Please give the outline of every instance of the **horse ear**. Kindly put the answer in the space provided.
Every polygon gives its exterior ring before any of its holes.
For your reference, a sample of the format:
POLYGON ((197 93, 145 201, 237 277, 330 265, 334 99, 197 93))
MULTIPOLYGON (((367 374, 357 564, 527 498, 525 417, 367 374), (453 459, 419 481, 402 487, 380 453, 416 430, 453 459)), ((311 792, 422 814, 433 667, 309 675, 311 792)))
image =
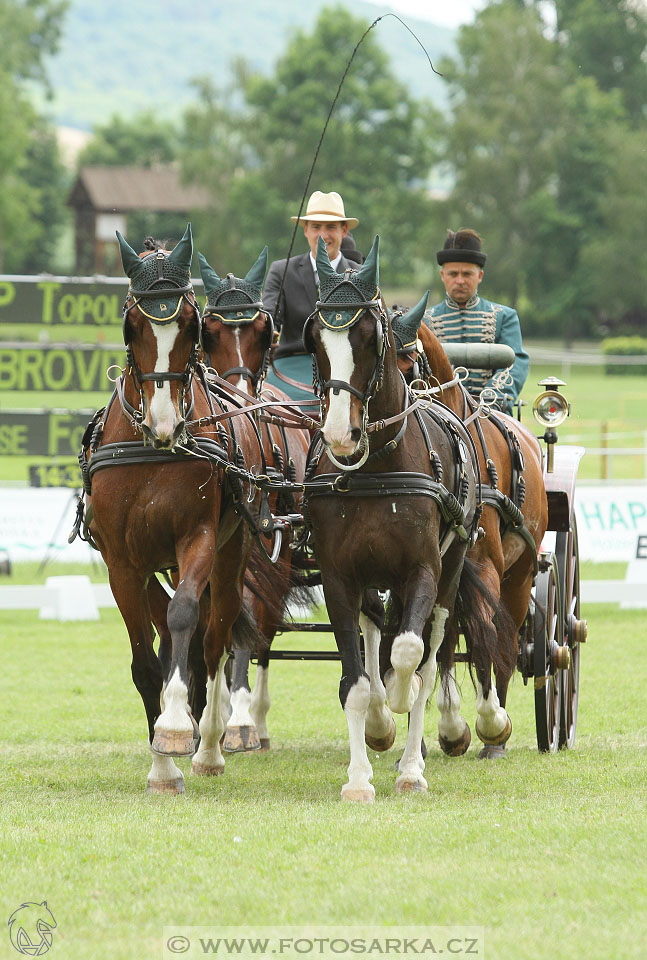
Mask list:
POLYGON ((325 243, 320 235, 317 244, 317 254, 316 259, 317 271, 320 280, 327 278, 333 278, 337 276, 336 272, 330 263, 325 243))
POLYGON ((268 247, 266 245, 253 266, 244 279, 252 285, 262 288, 267 268, 268 254, 268 247))
POLYGON ((203 254, 199 252, 198 257, 200 272, 204 285, 205 292, 207 297, 218 289, 221 283, 221 279, 213 268, 209 264, 203 254))
POLYGON ((415 327, 416 332, 422 322, 427 305, 429 295, 429 291, 427 291, 418 303, 405 314, 401 319, 407 326, 413 328, 415 324, 415 327))
POLYGON ((193 254, 193 241, 192 237, 191 224, 188 223, 182 238, 176 245, 170 254, 168 259, 181 267, 190 271, 193 254))
POLYGON ((142 267, 142 260, 128 243, 117 229, 116 234, 119 244, 122 263, 125 274, 129 277, 132 277, 133 273, 142 267))
POLYGON ((376 235, 370 250, 365 260, 358 273, 359 277, 371 286, 379 287, 379 235, 376 235))

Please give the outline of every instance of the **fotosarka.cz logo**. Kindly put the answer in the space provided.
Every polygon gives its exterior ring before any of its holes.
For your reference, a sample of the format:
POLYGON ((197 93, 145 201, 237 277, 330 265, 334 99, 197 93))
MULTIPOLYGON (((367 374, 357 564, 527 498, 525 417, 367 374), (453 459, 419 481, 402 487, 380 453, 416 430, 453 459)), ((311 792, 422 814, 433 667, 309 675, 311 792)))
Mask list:
POLYGON ((463 960, 485 960, 484 928, 467 926, 413 926, 355 925, 348 926, 332 925, 218 927, 205 925, 187 926, 163 927, 162 957, 166 960, 180 956, 188 960, 210 956, 226 960, 402 960, 431 960, 441 954, 448 960, 454 957, 463 960))
POLYGON ((8 919, 10 941, 17 952, 25 956, 35 957, 45 955, 52 946, 53 938, 52 931, 57 925, 54 917, 46 902, 39 903, 31 902, 24 903, 14 911, 8 919))

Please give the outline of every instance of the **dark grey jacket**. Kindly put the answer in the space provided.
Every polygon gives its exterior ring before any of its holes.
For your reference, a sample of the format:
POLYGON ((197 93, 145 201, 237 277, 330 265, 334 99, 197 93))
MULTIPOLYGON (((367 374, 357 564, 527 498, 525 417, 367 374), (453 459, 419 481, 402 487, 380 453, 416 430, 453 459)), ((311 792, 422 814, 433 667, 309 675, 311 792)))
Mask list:
MULTIPOLYGON (((274 261, 270 266, 262 294, 264 307, 273 315, 276 328, 280 331, 279 344, 276 353, 277 358, 305 353, 302 341, 303 326, 306 320, 314 310, 318 295, 309 253, 290 258, 281 298, 281 304, 277 304, 280 286, 286 263, 285 259, 274 261)), ((359 270, 359 264, 342 257, 337 267, 337 273, 343 273, 346 269, 359 270)))

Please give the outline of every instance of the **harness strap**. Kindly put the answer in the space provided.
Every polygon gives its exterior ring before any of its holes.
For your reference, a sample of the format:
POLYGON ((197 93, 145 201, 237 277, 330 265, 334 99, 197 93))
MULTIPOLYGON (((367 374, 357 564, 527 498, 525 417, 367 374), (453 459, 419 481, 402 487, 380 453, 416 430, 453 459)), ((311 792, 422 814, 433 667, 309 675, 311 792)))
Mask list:
POLYGON ((307 501, 314 496, 323 496, 340 495, 354 497, 423 496, 430 497, 436 502, 446 523, 450 524, 457 536, 464 541, 470 541, 470 534, 465 530, 466 512, 456 497, 441 483, 426 474, 397 472, 374 474, 321 474, 315 479, 304 484, 304 496, 307 501))
POLYGON ((482 486, 483 503, 492 506, 500 515, 503 527, 502 536, 511 531, 519 535, 526 543, 533 559, 534 577, 538 572, 538 564, 536 544, 526 525, 523 515, 517 505, 498 489, 490 486, 482 486))

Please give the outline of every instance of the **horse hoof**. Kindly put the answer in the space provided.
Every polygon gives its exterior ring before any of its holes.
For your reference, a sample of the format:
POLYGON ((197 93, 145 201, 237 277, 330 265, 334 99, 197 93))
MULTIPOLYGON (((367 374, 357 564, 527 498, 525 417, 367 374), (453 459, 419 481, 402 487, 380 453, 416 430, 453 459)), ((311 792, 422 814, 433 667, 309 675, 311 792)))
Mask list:
POLYGON ((152 751, 162 756, 192 756, 195 752, 195 742, 193 730, 189 731, 176 731, 156 730, 151 747, 152 751))
POLYGON ((512 731, 512 725, 510 717, 506 713, 507 720, 506 724, 501 733, 493 737, 486 737, 480 732, 478 718, 475 725, 477 735, 483 743, 489 746, 500 746, 506 743, 510 736, 512 731))
POLYGON ((441 749, 447 756, 456 757, 464 755, 471 743, 471 732, 468 724, 465 724, 465 729, 462 737, 452 741, 439 734, 438 741, 441 749))
POLYGON ((247 725, 241 726, 228 727, 225 732, 222 748, 224 752, 232 753, 257 751, 261 749, 261 742, 257 734, 255 727, 247 725))
POLYGON ((344 785, 341 791, 341 799, 346 802, 363 803, 372 803, 375 799, 375 790, 370 784, 368 788, 355 788, 344 785))
POLYGON ((384 752, 391 748, 396 738, 396 724, 394 718, 391 716, 391 728, 385 736, 380 738, 374 738, 365 732, 365 744, 371 749, 377 752, 384 752))
POLYGON ((185 793, 185 786, 183 778, 179 777, 174 780, 166 781, 147 781, 146 794, 168 794, 179 795, 185 793))
POLYGON ((507 756, 507 752, 504 745, 491 745, 484 745, 478 755, 478 759, 490 759, 488 760, 505 759, 507 756))
POLYGON ((397 779, 395 785, 396 793, 400 794, 415 793, 423 793, 427 791, 428 787, 425 781, 408 778, 397 779))
POLYGON ((270 750, 270 737, 265 738, 261 737, 260 740, 260 752, 266 752, 270 750))
POLYGON ((224 774, 224 763, 216 766, 194 761, 192 763, 192 774, 200 776, 218 776, 224 774))

